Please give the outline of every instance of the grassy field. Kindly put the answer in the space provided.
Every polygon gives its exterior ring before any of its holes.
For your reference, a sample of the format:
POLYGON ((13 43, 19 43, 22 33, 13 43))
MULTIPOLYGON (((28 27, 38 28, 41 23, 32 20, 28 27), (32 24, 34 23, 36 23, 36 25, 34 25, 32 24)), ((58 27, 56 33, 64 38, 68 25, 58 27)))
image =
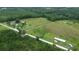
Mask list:
MULTIPOLYGON (((66 43, 70 43, 74 46, 74 50, 79 50, 79 41, 78 43, 79 39, 79 29, 78 31, 79 27, 78 28, 79 24, 79 23, 74 23, 71 21, 66 20, 60 21, 62 20, 53 22, 47 20, 46 18, 31 18, 27 19, 23 19, 22 22, 25 21, 26 23, 26 25, 22 28, 26 30, 26 33, 33 34, 31 35, 39 36, 39 37, 51 42, 53 42, 54 37, 57 37, 68 41, 65 43, 64 43, 58 42, 60 43, 57 43, 61 45, 65 47, 68 45, 66 43)), ((25 39, 27 38, 23 38, 17 37, 17 40, 16 37, 17 35, 18 37, 17 33, 15 37, 15 34, 14 36, 10 33, 9 35, 13 38, 11 39, 16 41, 15 42, 19 44, 19 46, 23 45, 23 43, 24 41, 24 47, 21 49, 20 50, 54 50, 58 50, 58 48, 53 49, 51 46, 46 45, 48 44, 42 43, 37 42, 39 41, 31 40, 32 38, 27 37, 29 38, 25 39), (20 39, 21 41, 17 41, 20 39), (28 42, 32 41, 31 42, 31 43, 28 42), (30 48, 31 45, 32 48, 30 48), (21 43, 19 42, 23 42, 21 43), (50 47, 50 49, 48 48, 50 47)), ((6 31, 5 28, 4 28, 0 26, 0 31, 4 31, 2 32, 6 31)), ((16 44, 14 45, 14 42, 13 45, 15 48, 14 49, 14 50, 19 50, 19 49, 16 48, 15 46, 15 45, 18 46, 16 44)))
POLYGON ((34 39, 27 36, 23 38, 17 33, 4 27, 0 26, 0 51, 58 51, 56 50, 60 51, 62 50, 56 47, 51 46, 48 44, 35 40, 34 39))
POLYGON ((79 50, 78 46, 79 48, 79 41, 78 43, 79 39, 79 23, 74 23, 70 21, 65 20, 63 21, 57 21, 53 22, 49 21, 45 18, 32 18, 30 19, 23 19, 25 20, 27 25, 25 27, 27 33, 32 34, 36 36, 42 37, 43 38, 49 41, 53 42, 54 37, 57 37, 67 40, 67 42, 71 42, 69 43, 73 44, 74 47, 79 50))
POLYGON ((32 7, 28 8, 30 7, 25 8, 24 6, 23 8, 17 7, 18 8, 14 7, 9 7, 11 8, 5 7, 1 7, 0 10, 0 23, 4 24, 5 25, 10 26, 14 28, 17 28, 19 31, 19 33, 13 32, 15 31, 12 31, 9 29, 2 26, 0 26, 0 50, 18 50, 16 51, 21 50, 19 51, 24 50, 24 51, 26 50, 30 51, 31 50, 35 51, 37 50, 41 50, 46 51, 47 49, 47 51, 51 50, 55 51, 53 50, 61 50, 55 47, 50 46, 47 44, 43 43, 39 41, 33 40, 33 38, 27 37, 22 38, 21 35, 25 34, 25 32, 29 34, 33 34, 31 35, 36 36, 48 41, 52 43, 53 42, 54 44, 54 39, 57 38, 66 40, 66 43, 63 43, 59 41, 57 42, 56 40, 57 44, 63 45, 61 46, 67 47, 67 43, 68 45, 69 43, 74 46, 73 49, 74 50, 79 50, 79 10, 78 6, 77 8, 68 7, 70 8, 62 7, 64 8, 58 7, 53 8, 49 7, 50 8, 46 7, 42 8, 43 7, 34 7, 34 8, 32 7))

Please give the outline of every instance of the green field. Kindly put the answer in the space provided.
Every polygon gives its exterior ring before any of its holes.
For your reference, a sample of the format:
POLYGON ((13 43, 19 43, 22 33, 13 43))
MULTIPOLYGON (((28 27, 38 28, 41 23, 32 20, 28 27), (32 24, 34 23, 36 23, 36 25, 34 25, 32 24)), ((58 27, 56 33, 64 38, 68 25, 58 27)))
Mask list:
POLYGON ((0 51, 55 51, 60 50, 60 51, 62 50, 56 47, 50 46, 50 45, 36 40, 27 36, 23 38, 17 33, 4 27, 0 26, 0 51))
POLYGON ((29 19, 24 19, 25 22, 26 20, 26 26, 23 28, 25 28, 27 33, 32 34, 36 36, 42 37, 43 38, 47 40, 52 42, 55 36, 56 37, 57 37, 67 40, 67 42, 71 42, 69 43, 73 44, 73 46, 79 50, 78 45, 79 47, 79 41, 78 43, 79 39, 79 23, 74 23, 71 21, 63 20, 65 21, 57 21, 53 22, 49 21, 45 18, 33 18, 29 19))
MULTIPOLYGON (((74 47, 73 51, 74 50, 79 50, 78 46, 79 46, 78 40, 79 42, 78 38, 79 40, 79 30, 77 29, 79 29, 78 25, 79 25, 78 23, 74 23, 70 21, 65 20, 63 21, 59 20, 61 21, 57 21, 53 22, 49 21, 45 18, 30 18, 28 19, 22 19, 21 22, 25 22, 25 24, 22 28, 26 30, 26 33, 31 34, 35 36, 39 36, 39 37, 51 42, 53 42, 54 37, 57 37, 62 39, 67 40, 67 43, 71 43, 74 47)), ((53 46, 51 46, 47 44, 40 42, 39 42, 35 40, 32 40, 34 39, 29 37, 21 38, 18 33, 12 31, 4 27, 0 26, 0 36, 2 36, 0 39, 2 41, 0 41, 2 44, 1 43, 2 47, 0 49, 3 50, 42 50, 47 51, 45 50, 49 51, 52 50, 53 51, 58 50, 58 51, 62 49, 55 48, 54 50, 53 46)), ((62 46, 66 47, 66 43, 63 43, 59 42, 58 44, 62 45, 62 46)), ((20 22, 19 27, 21 24, 20 22)), ((4 24, 6 24, 5 22, 4 24)), ((13 27, 12 25, 11 27, 13 27)))
POLYGON ((27 33, 33 36, 39 38, 43 38, 41 39, 48 41, 52 43, 57 39, 54 38, 63 39, 67 41, 65 43, 58 41, 54 42, 57 44, 67 48, 67 47, 72 50, 79 51, 79 7, 74 7, 76 8, 70 7, 61 7, 63 8, 59 7, 0 7, 0 23, 4 24, 1 26, 0 27, 0 50, 13 50, 13 51, 15 50, 20 51, 18 50, 22 51, 21 50, 27 51, 25 50, 29 51, 30 50, 34 51, 38 50, 47 51, 53 50, 51 51, 58 50, 56 51, 62 50, 57 48, 58 47, 53 47, 45 43, 39 41, 33 40, 33 37, 31 39, 31 36, 30 37, 24 36, 26 37, 21 37, 21 35, 25 35, 25 32, 27 35, 27 33), (13 29, 14 31, 14 28, 18 29, 19 31, 19 33, 17 33, 9 29, 13 29), (69 44, 70 44, 74 47, 69 47, 68 43, 69 44), (12 26, 13 28, 11 28, 12 26), (5 26, 6 25, 8 26, 5 26))

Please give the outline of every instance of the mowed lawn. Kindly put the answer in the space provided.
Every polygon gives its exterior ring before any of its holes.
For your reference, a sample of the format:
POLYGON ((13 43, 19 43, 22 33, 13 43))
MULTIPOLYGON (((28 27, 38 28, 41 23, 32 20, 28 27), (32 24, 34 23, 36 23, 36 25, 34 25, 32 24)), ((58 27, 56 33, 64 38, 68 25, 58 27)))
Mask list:
POLYGON ((26 24, 27 24, 25 28, 26 28, 26 32, 37 36, 37 35, 49 41, 51 41, 52 43, 53 39, 54 39, 54 37, 58 37, 66 40, 75 46, 74 47, 76 47, 79 50, 78 46, 79 47, 79 26, 78 26, 79 24, 77 23, 77 24, 74 24, 74 23, 72 25, 68 24, 69 23, 72 23, 68 21, 55 21, 55 22, 48 21, 46 18, 30 18, 30 19, 25 19, 26 20, 26 24), (68 22, 68 23, 67 22, 68 22))

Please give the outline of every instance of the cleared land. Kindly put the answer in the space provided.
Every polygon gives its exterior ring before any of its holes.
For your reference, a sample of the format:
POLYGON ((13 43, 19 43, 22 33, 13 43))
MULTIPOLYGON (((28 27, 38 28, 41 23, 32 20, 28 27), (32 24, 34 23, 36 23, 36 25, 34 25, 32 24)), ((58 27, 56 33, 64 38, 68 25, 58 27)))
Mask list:
MULTIPOLYGON (((74 23, 70 21, 65 20, 67 21, 63 20, 65 21, 57 21, 53 22, 49 21, 45 18, 32 18, 30 19, 24 19, 25 22, 26 20, 26 26, 24 27, 26 30, 26 32, 34 35, 39 36, 49 41, 53 42, 53 38, 56 37, 57 37, 67 40, 67 42, 69 42, 74 45, 74 47, 78 49, 79 51, 78 45, 79 47, 79 41, 78 43, 79 39, 79 32, 78 28, 79 30, 78 24, 79 26, 79 23, 74 23)), ((61 44, 63 45, 62 42, 61 44)))
MULTIPOLYGON (((31 34, 36 36, 39 36, 40 38, 42 38, 48 41, 53 42, 54 37, 57 37, 66 40, 67 42, 66 43, 61 43, 61 42, 56 43, 62 46, 64 46, 64 47, 68 47, 67 43, 71 43, 74 46, 74 50, 79 50, 78 46, 79 46, 79 42, 78 42, 79 41, 79 30, 78 30, 79 28, 78 25, 79 25, 79 23, 74 23, 70 21, 64 20, 63 21, 55 21, 55 22, 48 21, 46 18, 29 18, 29 19, 24 19, 20 21, 23 22, 25 21, 26 22, 26 25, 25 25, 22 28, 26 30, 26 33, 31 34)), ((43 43, 42 42, 39 44, 39 42, 38 41, 32 40, 31 39, 33 39, 33 38, 30 38, 29 37, 26 39, 26 38, 20 38, 19 36, 17 39, 16 38, 18 36, 18 34, 14 32, 16 34, 16 36, 15 35, 13 36, 13 34, 12 33, 8 33, 10 36, 13 37, 12 40, 14 40, 18 42, 17 40, 21 39, 21 41, 23 40, 25 42, 24 45, 25 45, 24 49, 22 48, 20 50, 60 50, 61 49, 55 48, 55 49, 52 46, 49 46, 48 44, 43 43), (30 45, 27 46, 27 44, 29 43, 30 45), (40 48, 39 48, 39 45, 40 45, 40 48), (43 45, 44 45, 44 48, 43 48, 43 45), (32 46, 32 48, 29 47, 32 46), (31 41, 29 41, 30 39, 31 41), (31 42, 30 44, 29 42, 31 42), (27 47, 27 49, 25 49, 27 47), (14 38, 14 37, 16 37, 14 38), (28 41, 28 43, 27 42, 28 41), (35 43, 35 42, 37 42, 35 43), (26 41, 26 42, 25 41, 26 41), (33 45, 33 46, 32 46, 33 45), (33 48, 33 49, 32 49, 33 48)), ((4 27, 2 27, 0 26, 0 30, 2 34, 2 30, 4 32, 6 31, 6 29, 4 30, 4 27)), ((15 48, 15 45, 18 46, 15 44, 14 46, 14 50, 19 50, 15 48)), ((19 26, 22 24, 19 24, 19 26)), ((9 32, 10 30, 7 31, 9 32)), ((9 48, 12 47, 10 46, 9 48)), ((22 43, 22 45, 24 44, 22 43)), ((21 45, 18 45, 21 46, 21 45)), ((5 36, 7 36, 5 35, 5 36)), ((8 38, 6 37, 6 38, 8 38)), ((9 37, 9 36, 8 36, 9 37)), ((10 40, 11 40, 11 39, 10 40)), ((13 48, 12 49, 13 49, 13 48)), ((11 49, 10 49, 11 50, 11 49)))
POLYGON ((32 40, 34 39, 27 36, 23 38, 22 37, 21 38, 19 34, 15 32, 4 27, 0 26, 0 49, 1 51, 5 50, 6 51, 11 51, 9 50, 14 51, 12 50, 17 51, 24 51, 22 50, 27 51, 39 51, 37 50, 42 51, 51 51, 62 50, 56 47, 51 46, 45 43, 35 40, 32 40), (5 29, 5 30, 4 31, 4 29, 5 29))

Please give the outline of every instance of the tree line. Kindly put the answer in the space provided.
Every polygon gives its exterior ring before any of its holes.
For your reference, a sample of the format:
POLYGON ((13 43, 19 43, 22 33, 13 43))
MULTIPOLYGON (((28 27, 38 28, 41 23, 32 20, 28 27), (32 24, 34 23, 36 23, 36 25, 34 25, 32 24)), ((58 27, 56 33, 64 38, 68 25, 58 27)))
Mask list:
MULTIPOLYGON (((4 9, 6 10, 1 10, 0 13, 0 22, 9 21, 13 21, 17 19, 31 18, 35 18, 42 17, 46 18, 51 21, 64 20, 78 20, 79 18, 79 8, 75 7, 77 8, 73 8, 61 7, 63 8, 59 7, 48 7, 50 8, 46 7, 25 7, 27 8, 22 7, 18 7, 14 8, 16 7, 12 8, 8 7, 10 8, 4 9)), ((0 9, 1 9, 1 8, 0 7, 0 9)))

